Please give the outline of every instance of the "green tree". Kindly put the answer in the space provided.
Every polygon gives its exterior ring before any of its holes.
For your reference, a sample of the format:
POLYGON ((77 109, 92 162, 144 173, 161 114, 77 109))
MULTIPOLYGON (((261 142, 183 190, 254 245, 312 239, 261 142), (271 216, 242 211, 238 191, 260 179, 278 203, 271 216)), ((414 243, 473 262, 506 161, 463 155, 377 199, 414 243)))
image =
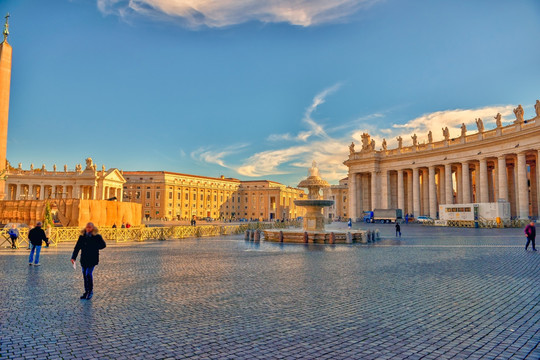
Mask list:
POLYGON ((49 201, 46 202, 45 211, 43 225, 44 228, 46 229, 54 226, 54 222, 52 214, 51 207, 49 201))

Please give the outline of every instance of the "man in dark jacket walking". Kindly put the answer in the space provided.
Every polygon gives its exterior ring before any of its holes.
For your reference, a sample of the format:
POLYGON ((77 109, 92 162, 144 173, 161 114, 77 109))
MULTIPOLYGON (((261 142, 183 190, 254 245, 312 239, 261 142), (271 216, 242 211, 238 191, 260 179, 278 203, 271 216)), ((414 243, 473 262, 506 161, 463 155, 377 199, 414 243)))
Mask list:
POLYGON ((49 243, 44 230, 41 228, 42 224, 41 222, 37 222, 35 227, 28 232, 29 243, 31 247, 31 251, 29 257, 29 265, 33 265, 32 264, 34 260, 34 266, 40 266, 39 261, 40 254, 42 243, 44 240, 48 247, 49 243), (35 253, 35 261, 34 258, 34 251, 35 253))
POLYGON ((531 221, 529 225, 526 226, 525 230, 525 234, 527 238, 527 242, 525 248, 525 250, 527 250, 530 242, 532 242, 532 249, 533 251, 537 251, 535 245, 536 230, 534 221, 531 221))
POLYGON ((83 275, 85 291, 80 298, 88 300, 92 298, 93 294, 93 272, 94 268, 99 262, 99 250, 104 249, 107 245, 100 234, 98 234, 98 230, 93 223, 88 223, 79 238, 74 249, 71 259, 72 264, 74 264, 78 254, 81 250, 81 256, 80 261, 83 275))

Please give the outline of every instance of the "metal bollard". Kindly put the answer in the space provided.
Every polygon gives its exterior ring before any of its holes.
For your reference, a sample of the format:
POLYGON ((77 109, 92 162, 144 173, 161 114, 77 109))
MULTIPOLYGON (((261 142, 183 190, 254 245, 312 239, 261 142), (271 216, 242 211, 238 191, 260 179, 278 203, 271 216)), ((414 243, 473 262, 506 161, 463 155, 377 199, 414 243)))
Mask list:
POLYGON ((304 232, 303 237, 304 243, 308 243, 309 238, 308 237, 308 233, 306 232, 304 232))
POLYGON ((349 232, 347 232, 346 237, 346 243, 348 244, 352 244, 352 234, 349 232))
POLYGON ((360 242, 364 244, 367 244, 368 243, 366 234, 364 233, 359 234, 360 236, 360 242))
POLYGON ((367 242, 368 243, 372 242, 371 233, 371 232, 369 229, 366 234, 367 242))
POLYGON ((335 234, 336 233, 332 232, 330 234, 330 244, 335 244, 335 234))

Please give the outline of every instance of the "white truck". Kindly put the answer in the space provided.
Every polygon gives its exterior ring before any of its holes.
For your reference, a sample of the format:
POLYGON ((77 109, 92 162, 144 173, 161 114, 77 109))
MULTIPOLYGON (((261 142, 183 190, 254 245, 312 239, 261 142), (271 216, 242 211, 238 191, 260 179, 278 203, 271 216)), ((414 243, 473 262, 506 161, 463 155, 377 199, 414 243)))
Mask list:
POLYGON ((374 209, 373 214, 373 222, 390 223, 400 221, 402 220, 402 209, 374 209))

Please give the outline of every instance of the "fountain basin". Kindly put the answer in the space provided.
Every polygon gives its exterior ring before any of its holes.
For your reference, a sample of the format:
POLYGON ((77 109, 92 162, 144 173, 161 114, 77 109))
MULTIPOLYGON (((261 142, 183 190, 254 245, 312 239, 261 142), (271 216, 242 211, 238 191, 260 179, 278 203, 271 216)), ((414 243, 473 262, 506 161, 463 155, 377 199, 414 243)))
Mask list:
POLYGON ((372 242, 372 237, 371 232, 363 230, 339 231, 304 231, 300 229, 284 229, 282 230, 264 230, 263 232, 265 241, 274 242, 297 243, 333 244, 362 243, 372 242))

